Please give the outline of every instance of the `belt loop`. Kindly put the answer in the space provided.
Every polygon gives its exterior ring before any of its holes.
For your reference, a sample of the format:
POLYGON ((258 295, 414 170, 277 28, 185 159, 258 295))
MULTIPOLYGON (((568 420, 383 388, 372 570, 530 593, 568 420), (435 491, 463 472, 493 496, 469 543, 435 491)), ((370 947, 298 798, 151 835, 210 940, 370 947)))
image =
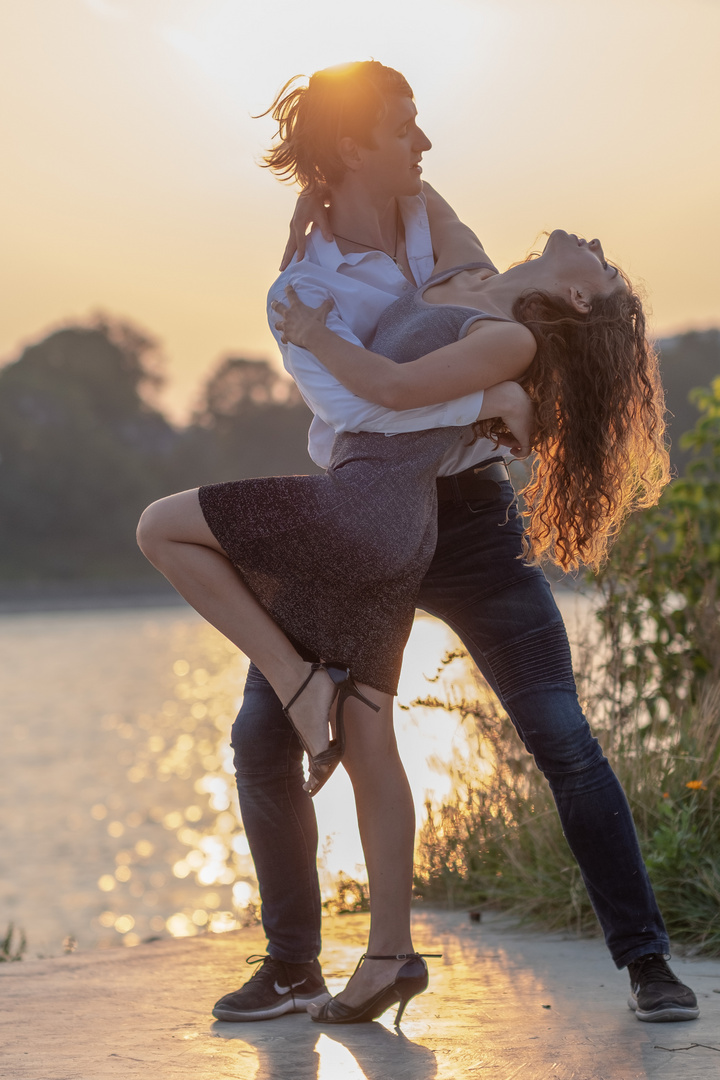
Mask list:
POLYGON ((453 502, 455 506, 459 506, 464 502, 461 493, 460 484, 458 478, 458 474, 454 474, 449 477, 453 495, 453 502))

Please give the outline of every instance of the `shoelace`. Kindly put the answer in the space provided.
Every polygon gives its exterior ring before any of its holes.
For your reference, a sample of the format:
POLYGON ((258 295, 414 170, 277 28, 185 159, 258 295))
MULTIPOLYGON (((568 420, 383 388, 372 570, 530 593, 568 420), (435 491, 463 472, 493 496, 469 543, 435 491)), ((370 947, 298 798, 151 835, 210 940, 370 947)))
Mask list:
MULTIPOLYGON (((251 978, 261 977, 266 969, 270 975, 270 969, 265 968, 266 962, 270 961, 281 966, 285 980, 293 1001, 293 1005, 295 1005, 294 985, 290 974, 284 962, 276 959, 267 954, 254 954, 246 959, 246 964, 251 965, 263 964, 263 966, 257 969, 251 978)), ((272 975, 273 981, 275 981, 274 975, 272 975)))
MULTIPOLYGON (((245 960, 246 964, 252 966, 260 963, 264 964, 268 960, 273 959, 267 954, 253 954, 245 960)), ((253 978, 261 972, 263 968, 260 968, 254 973, 253 978)))
POLYGON ((668 966, 663 956, 653 954, 648 956, 642 957, 632 963, 634 969, 633 974, 633 983, 638 986, 641 981, 652 982, 681 983, 668 966))

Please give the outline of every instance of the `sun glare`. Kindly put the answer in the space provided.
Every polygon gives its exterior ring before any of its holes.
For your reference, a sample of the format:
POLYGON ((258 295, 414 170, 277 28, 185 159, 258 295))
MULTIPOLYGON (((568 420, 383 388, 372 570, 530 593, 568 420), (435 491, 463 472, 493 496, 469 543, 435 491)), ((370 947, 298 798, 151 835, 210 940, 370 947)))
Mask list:
MULTIPOLYGON (((389 5, 382 0, 367 0, 361 5, 339 5, 333 0, 310 0, 301 6, 282 0, 273 6, 272 21, 262 6, 250 7, 226 0, 193 8, 182 19, 161 26, 160 35, 169 46, 200 69, 207 78, 246 103, 267 104, 279 88, 292 74, 310 74, 317 69, 351 60, 374 58, 405 71, 414 83, 421 79, 427 92, 438 71, 437 8, 431 0, 389 5)), ((462 71, 472 70, 475 81, 479 78, 471 60, 492 39, 495 47, 483 58, 481 80, 489 79, 503 60, 502 44, 509 24, 508 15, 494 5, 474 8, 457 0, 447 0, 444 8, 457 8, 456 17, 464 32, 452 37, 453 66, 460 80, 462 71)))
POLYGON ((315 1048, 319 1058, 318 1080, 365 1080, 365 1073, 361 1070, 352 1054, 346 1047, 331 1039, 323 1033, 319 1038, 315 1048))

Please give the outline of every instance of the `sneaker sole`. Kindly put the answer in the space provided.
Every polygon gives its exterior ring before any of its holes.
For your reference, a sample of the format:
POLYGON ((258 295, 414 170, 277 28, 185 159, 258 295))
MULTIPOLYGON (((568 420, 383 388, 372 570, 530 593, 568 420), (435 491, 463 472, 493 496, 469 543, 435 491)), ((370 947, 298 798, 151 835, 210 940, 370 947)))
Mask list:
POLYGON ((638 1008, 637 1003, 631 996, 628 1000, 628 1007, 635 1012, 637 1020, 645 1022, 681 1022, 695 1019, 699 1017, 699 1008, 684 1007, 675 1005, 667 1005, 651 1011, 644 1011, 638 1008))
POLYGON ((288 1013, 299 1012, 305 1012, 309 1004, 322 1004, 331 998, 328 990, 307 996, 296 995, 294 1000, 289 996, 274 1006, 264 1009, 242 1011, 221 1007, 212 1009, 212 1015, 218 1020, 228 1022, 248 1022, 272 1019, 288 1013))

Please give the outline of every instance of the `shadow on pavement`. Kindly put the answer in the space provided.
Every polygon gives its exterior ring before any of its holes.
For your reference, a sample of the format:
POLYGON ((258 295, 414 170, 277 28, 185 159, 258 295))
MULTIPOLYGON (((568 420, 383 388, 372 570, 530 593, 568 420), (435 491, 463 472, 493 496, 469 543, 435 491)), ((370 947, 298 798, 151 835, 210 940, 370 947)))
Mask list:
MULTIPOLYGON (((322 1073, 326 1076, 341 1075, 355 1064, 361 1075, 370 1080, 434 1080, 438 1072, 435 1052, 410 1040, 403 1033, 389 1030, 377 1021, 367 1024, 323 1026, 314 1023, 306 1016, 295 1014, 267 1023, 237 1023, 215 1022, 210 1029, 213 1035, 224 1040, 236 1040, 257 1055, 257 1080, 284 1080, 291 1075, 294 1080, 316 1080, 322 1073)), ((245 1058, 248 1051, 242 1048, 241 1053, 245 1058)))

